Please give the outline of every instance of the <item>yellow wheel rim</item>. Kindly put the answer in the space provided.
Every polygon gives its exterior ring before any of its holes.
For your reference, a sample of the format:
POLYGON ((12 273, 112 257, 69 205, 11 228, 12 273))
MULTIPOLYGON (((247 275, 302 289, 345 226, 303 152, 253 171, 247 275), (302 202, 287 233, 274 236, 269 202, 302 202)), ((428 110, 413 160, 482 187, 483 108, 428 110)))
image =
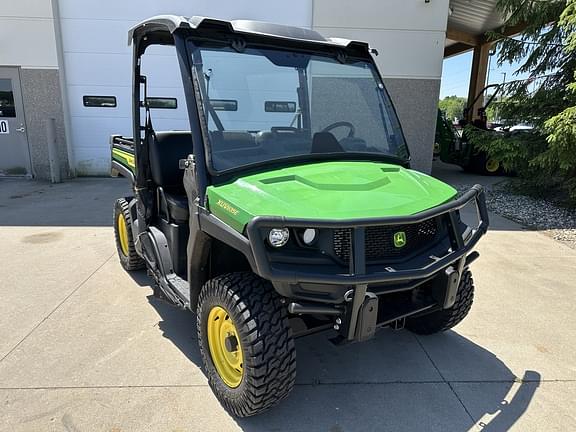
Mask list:
POLYGON ((129 253, 129 242, 127 226, 126 221, 123 215, 119 213, 117 220, 117 224, 119 240, 122 253, 127 257, 129 253))
POLYGON ((242 380, 243 374, 243 355, 238 332, 232 320, 226 310, 220 306, 216 306, 211 309, 208 317, 207 328, 208 343, 212 360, 220 377, 228 387, 235 388, 239 386, 242 380))
POLYGON ((493 173, 499 170, 500 165, 499 161, 498 161, 494 159, 489 159, 486 163, 485 167, 488 172, 493 173))

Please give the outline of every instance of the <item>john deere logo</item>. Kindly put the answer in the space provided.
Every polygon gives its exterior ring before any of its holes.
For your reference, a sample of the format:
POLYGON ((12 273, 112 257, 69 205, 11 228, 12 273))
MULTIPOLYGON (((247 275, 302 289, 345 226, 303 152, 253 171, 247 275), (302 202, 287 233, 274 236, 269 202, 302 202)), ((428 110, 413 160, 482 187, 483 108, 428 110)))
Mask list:
POLYGON ((406 233, 402 231, 394 233, 393 241, 396 248, 401 248, 405 246, 406 244, 406 233))

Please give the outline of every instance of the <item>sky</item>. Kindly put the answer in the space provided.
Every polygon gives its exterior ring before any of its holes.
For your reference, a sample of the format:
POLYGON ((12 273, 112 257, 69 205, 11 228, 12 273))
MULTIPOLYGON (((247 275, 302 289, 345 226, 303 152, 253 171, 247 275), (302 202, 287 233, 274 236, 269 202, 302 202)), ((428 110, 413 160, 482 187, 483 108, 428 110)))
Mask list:
MULTIPOLYGON (((472 51, 471 51, 444 60, 440 95, 440 99, 450 96, 458 96, 467 97, 472 60, 472 51)), ((498 68, 497 61, 497 54, 490 57, 490 67, 488 79, 488 84, 502 83, 504 79, 504 73, 506 73, 506 81, 514 80, 523 78, 526 76, 514 76, 513 74, 518 68, 520 64, 505 64, 498 68)))

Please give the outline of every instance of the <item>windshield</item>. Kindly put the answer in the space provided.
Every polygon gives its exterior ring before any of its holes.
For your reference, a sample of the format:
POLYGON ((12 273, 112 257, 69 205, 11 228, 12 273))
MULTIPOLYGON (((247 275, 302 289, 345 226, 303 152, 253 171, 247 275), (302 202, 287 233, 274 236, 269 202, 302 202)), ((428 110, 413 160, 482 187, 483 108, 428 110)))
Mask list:
POLYGON ((313 157, 322 159, 323 154, 332 159, 357 155, 364 157, 369 154, 407 159, 408 153, 396 115, 383 85, 372 64, 367 61, 348 61, 344 63, 329 57, 303 53, 264 49, 246 49, 240 52, 227 48, 195 48, 194 59, 201 88, 204 110, 207 120, 210 147, 208 152, 213 170, 221 172, 277 160, 313 157))

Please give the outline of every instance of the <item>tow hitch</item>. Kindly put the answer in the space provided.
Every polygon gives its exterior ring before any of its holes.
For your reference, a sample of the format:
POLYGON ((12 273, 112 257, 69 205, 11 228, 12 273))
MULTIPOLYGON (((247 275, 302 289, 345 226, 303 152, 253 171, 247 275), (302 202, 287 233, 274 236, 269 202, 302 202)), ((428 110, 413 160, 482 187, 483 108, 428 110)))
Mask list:
POLYGON ((377 327, 378 305, 378 297, 373 293, 367 291, 367 285, 358 285, 355 289, 347 292, 345 296, 346 300, 352 303, 350 312, 348 315, 349 318, 347 340, 348 342, 355 341, 359 342, 371 339, 374 335, 377 327))
POLYGON ((354 338, 355 341, 361 342, 372 338, 375 333, 377 324, 378 306, 378 299, 376 295, 372 293, 367 293, 362 304, 358 312, 358 316, 354 338))

